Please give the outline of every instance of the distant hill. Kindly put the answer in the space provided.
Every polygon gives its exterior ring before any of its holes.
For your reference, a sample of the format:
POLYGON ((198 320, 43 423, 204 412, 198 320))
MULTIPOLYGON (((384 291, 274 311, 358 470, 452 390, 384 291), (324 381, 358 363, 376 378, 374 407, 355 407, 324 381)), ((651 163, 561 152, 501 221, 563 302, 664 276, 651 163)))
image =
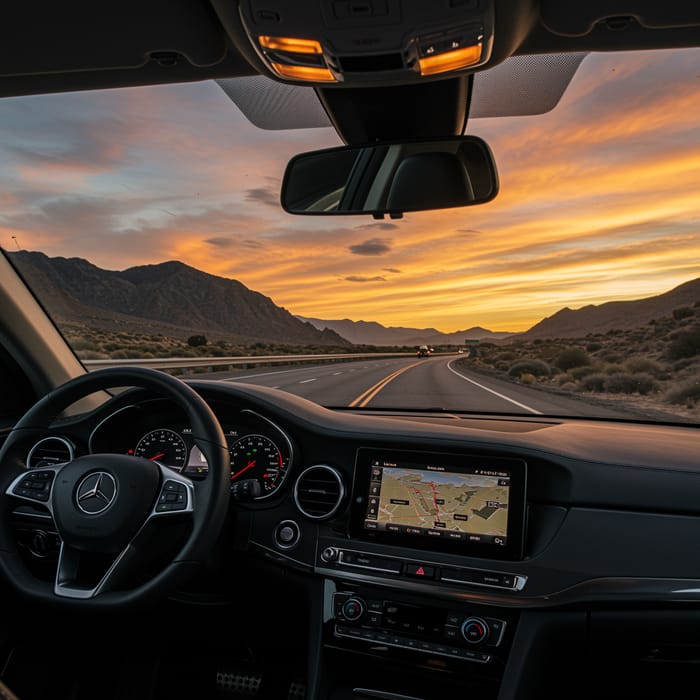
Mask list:
POLYGON ((49 257, 39 252, 17 251, 8 254, 52 316, 60 321, 78 323, 105 330, 155 334, 160 333, 184 337, 196 333, 237 342, 260 341, 304 345, 350 346, 349 342, 332 331, 319 330, 314 325, 301 321, 267 297, 248 288, 238 281, 209 274, 177 261, 134 267, 121 271, 104 270, 81 258, 49 257))
POLYGON ((381 346, 406 345, 410 346, 423 344, 434 345, 462 345, 466 339, 493 340, 507 338, 510 334, 506 332, 493 332, 480 327, 475 327, 462 331, 451 333, 443 333, 434 328, 423 329, 400 327, 386 327, 376 322, 360 321, 353 321, 349 319, 335 320, 324 320, 316 318, 297 316, 300 320, 311 323, 320 330, 327 328, 335 332, 355 344, 363 344, 381 346))
POLYGON ((609 302, 599 305, 590 305, 574 310, 567 307, 544 319, 517 337, 524 339, 582 337, 589 333, 602 333, 617 329, 624 330, 647 324, 651 320, 671 315, 674 309, 684 306, 691 306, 700 301, 700 278, 685 283, 663 294, 638 300, 609 302))

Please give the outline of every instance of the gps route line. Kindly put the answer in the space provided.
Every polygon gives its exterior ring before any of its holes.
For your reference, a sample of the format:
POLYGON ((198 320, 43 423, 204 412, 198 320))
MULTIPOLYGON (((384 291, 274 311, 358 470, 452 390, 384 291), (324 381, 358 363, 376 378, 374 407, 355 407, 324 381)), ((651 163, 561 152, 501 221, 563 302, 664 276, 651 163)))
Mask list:
POLYGON ((361 408, 364 407, 383 389, 394 379, 411 368, 423 363, 423 361, 420 361, 399 369, 393 372, 372 386, 353 400, 348 406, 361 408))

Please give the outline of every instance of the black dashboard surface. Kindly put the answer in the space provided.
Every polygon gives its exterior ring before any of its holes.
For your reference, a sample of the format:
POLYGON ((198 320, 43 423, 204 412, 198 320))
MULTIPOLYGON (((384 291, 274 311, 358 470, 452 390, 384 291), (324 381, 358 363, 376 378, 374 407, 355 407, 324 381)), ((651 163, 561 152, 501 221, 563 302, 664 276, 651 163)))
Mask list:
MULTIPOLYGON (((225 430, 230 450, 236 441, 247 439, 243 446, 252 450, 272 442, 279 450, 272 459, 265 457, 266 469, 276 480, 257 500, 231 503, 230 527, 239 531, 238 543, 281 564, 307 573, 408 588, 441 598, 472 599, 486 604, 528 608, 623 600, 668 602, 700 598, 700 567, 689 555, 700 535, 700 474, 698 430, 687 427, 537 418, 368 414, 330 410, 283 392, 250 385, 195 380, 189 383, 210 403, 225 430), (351 514, 358 506, 358 490, 353 491, 358 450, 364 448, 462 456, 473 459, 516 459, 527 465, 526 520, 523 555, 509 561, 494 554, 478 557, 472 549, 443 551, 420 539, 410 546, 379 542, 350 529, 351 514), (298 476, 318 464, 331 469, 341 480, 339 502, 330 517, 301 514, 296 496, 298 476), (437 570, 433 580, 409 581, 404 573, 363 572, 320 557, 326 547, 349 548, 374 555, 427 564, 437 570), (448 571, 458 567, 519 577, 517 589, 442 582, 441 568, 448 571), (299 530, 292 547, 279 543, 279 526, 291 520, 299 530)), ((76 453, 134 451, 144 435, 161 429, 183 435, 190 454, 194 437, 174 407, 137 389, 119 394, 94 413, 57 424, 51 432, 74 442, 76 453)), ((251 476, 253 459, 241 456, 231 475, 251 476)), ((206 478, 206 470, 189 467, 181 471, 195 479, 206 478)))

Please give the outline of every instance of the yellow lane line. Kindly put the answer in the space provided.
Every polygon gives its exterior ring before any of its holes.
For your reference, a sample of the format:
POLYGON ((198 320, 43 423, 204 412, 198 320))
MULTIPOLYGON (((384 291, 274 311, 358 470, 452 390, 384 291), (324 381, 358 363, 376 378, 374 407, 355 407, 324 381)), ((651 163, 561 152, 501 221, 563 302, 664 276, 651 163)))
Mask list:
POLYGON ((364 407, 383 389, 394 379, 408 370, 424 362, 423 360, 404 367, 393 372, 376 383, 371 387, 354 399, 348 406, 351 407, 364 407))

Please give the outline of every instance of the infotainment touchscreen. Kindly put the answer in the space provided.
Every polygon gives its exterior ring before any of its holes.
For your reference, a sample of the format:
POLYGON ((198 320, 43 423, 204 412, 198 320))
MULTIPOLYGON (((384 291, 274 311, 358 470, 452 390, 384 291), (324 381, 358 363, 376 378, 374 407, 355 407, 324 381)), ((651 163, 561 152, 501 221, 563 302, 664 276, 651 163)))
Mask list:
POLYGON ((431 548, 507 558, 520 556, 522 546, 526 464, 523 460, 399 451, 375 451, 363 449, 358 452, 355 510, 353 516, 354 530, 374 539, 426 548, 431 548))

